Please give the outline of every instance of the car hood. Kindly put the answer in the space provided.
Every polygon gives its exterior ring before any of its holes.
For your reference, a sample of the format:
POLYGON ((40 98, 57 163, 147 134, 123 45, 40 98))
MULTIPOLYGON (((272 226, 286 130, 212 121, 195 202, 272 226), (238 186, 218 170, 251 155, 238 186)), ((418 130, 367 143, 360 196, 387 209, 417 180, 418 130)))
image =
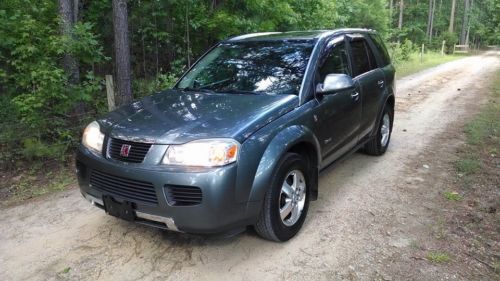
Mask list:
POLYGON ((282 115, 294 109, 298 104, 298 97, 294 95, 280 95, 226 94, 184 91, 178 90, 168 90, 144 98, 129 105, 123 106, 99 120, 103 132, 112 137, 140 142, 149 142, 159 144, 179 144, 198 139, 213 138, 233 138, 241 143, 253 133, 282 115))

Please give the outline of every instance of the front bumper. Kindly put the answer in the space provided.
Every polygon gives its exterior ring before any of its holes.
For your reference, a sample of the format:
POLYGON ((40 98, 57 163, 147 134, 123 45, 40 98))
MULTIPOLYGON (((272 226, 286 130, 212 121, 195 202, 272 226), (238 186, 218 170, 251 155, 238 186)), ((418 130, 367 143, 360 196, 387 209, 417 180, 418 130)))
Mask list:
MULTIPOLYGON (((171 218, 154 215, 146 213, 136 210, 135 212, 137 222, 142 223, 147 225, 151 225, 159 228, 163 228, 174 231, 181 231, 177 227, 174 220, 171 218)), ((104 203, 102 199, 98 198, 87 193, 82 195, 93 205, 102 209, 104 209, 104 203)))
MULTIPOLYGON (((76 156, 77 177, 82 195, 98 207, 103 208, 102 196, 110 194, 117 202, 128 201, 134 203, 137 218, 137 222, 171 230, 194 233, 221 233, 255 223, 255 211, 249 212, 249 208, 255 210, 255 203, 239 202, 236 198, 236 186, 237 168, 236 164, 215 168, 172 168, 155 165, 130 164, 109 159, 96 155, 85 148, 80 146, 76 156), (109 175, 125 179, 151 183, 158 202, 145 202, 107 190, 102 189, 91 184, 91 177, 94 170, 109 175), (168 186, 177 186, 196 187, 201 190, 202 198, 199 204, 187 206, 177 206, 168 200, 167 191, 168 186)), ((113 188, 119 188, 118 184, 113 188)))

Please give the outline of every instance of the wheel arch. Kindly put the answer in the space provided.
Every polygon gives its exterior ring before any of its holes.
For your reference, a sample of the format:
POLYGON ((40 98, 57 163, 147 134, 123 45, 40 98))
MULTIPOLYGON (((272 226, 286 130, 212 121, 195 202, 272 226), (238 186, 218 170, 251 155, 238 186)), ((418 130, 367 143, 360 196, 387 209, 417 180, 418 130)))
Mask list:
POLYGON ((395 98, 393 94, 392 94, 387 97, 389 98, 387 98, 384 106, 386 105, 390 105, 392 108, 393 110, 395 107, 395 98))
POLYGON ((311 200, 317 199, 318 189, 318 182, 319 166, 321 158, 319 142, 312 132, 304 126, 295 125, 287 128, 278 133, 270 142, 263 154, 258 166, 252 186, 249 201, 262 201, 269 187, 269 183, 275 171, 280 159, 288 152, 293 152, 306 156, 309 164, 311 179, 311 200))
POLYGON ((310 195, 311 200, 317 200, 318 196, 318 180, 319 176, 320 156, 317 151, 315 146, 311 143, 306 141, 302 141, 297 143, 290 148, 287 152, 292 152, 301 155, 307 159, 308 166, 311 183, 310 195))
POLYGON ((395 98, 394 94, 390 93, 383 101, 384 101, 381 105, 378 113, 377 116, 376 123, 375 121, 374 127, 370 135, 372 137, 375 135, 379 126, 380 120, 384 111, 385 108, 388 104, 393 109, 393 113, 394 115, 395 103, 395 98))

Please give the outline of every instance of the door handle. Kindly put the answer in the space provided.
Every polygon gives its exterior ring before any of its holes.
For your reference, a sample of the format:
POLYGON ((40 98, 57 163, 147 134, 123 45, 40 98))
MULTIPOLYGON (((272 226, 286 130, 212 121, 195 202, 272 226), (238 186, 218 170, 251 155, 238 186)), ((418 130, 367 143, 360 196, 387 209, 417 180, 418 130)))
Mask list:
POLYGON ((384 81, 382 80, 380 80, 376 83, 381 87, 383 87, 384 83, 384 81))
POLYGON ((355 92, 351 93, 351 98, 355 100, 358 100, 359 98, 359 93, 358 92, 355 92))

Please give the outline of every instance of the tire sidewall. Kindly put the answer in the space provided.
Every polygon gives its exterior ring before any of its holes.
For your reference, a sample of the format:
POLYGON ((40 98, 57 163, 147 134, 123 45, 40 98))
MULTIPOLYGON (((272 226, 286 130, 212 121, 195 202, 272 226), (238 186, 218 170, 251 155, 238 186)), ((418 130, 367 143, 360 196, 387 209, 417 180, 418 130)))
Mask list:
POLYGON ((281 241, 286 241, 296 235, 304 222, 307 215, 309 204, 311 179, 307 163, 304 158, 297 154, 286 154, 283 160, 281 161, 273 178, 271 190, 270 213, 270 217, 274 232, 277 238, 281 241), (303 210, 299 219, 293 226, 286 226, 280 218, 279 209, 279 202, 282 185, 288 173, 293 170, 298 170, 303 173, 305 180, 306 187, 305 196, 306 196, 303 210))

